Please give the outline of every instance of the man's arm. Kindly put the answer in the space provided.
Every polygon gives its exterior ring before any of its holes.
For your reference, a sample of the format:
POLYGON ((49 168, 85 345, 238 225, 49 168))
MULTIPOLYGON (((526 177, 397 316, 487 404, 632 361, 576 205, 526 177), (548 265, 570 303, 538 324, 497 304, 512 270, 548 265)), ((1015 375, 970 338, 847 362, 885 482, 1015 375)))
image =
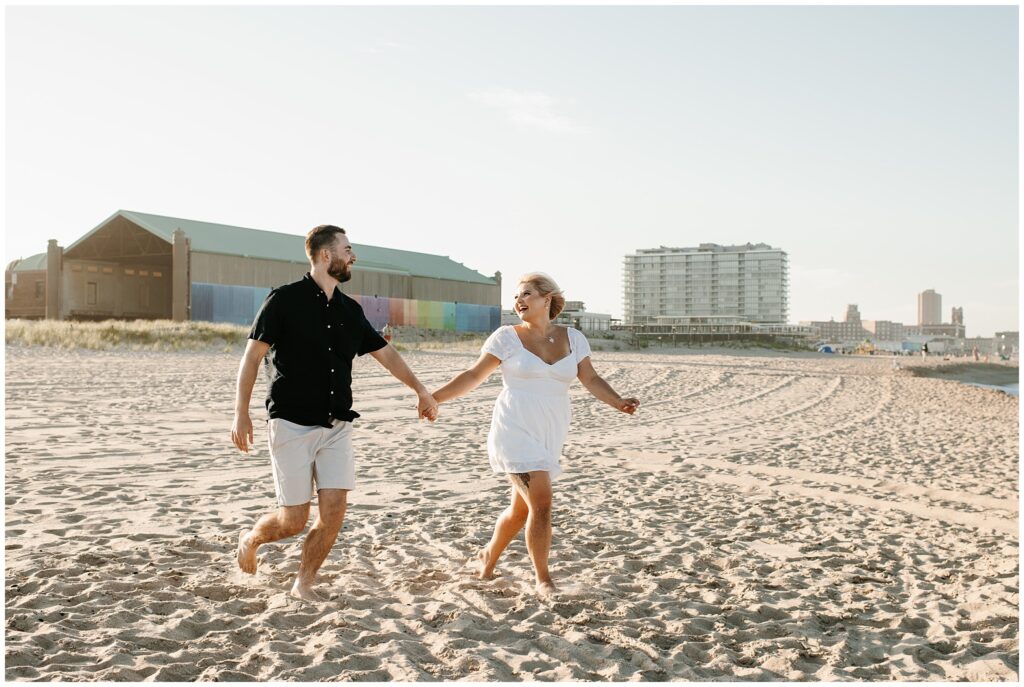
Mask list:
POLYGON ((426 418, 432 422, 437 418, 437 404, 424 385, 420 382, 404 360, 390 343, 381 348, 369 353, 397 379, 414 391, 418 397, 418 411, 419 417, 426 418))
POLYGON ((236 387, 235 410, 231 433, 233 443, 240 451, 248 453, 249 446, 253 443, 253 428, 249 413, 249 407, 252 392, 258 373, 260 364, 270 347, 267 343, 253 339, 249 339, 239 366, 236 387))

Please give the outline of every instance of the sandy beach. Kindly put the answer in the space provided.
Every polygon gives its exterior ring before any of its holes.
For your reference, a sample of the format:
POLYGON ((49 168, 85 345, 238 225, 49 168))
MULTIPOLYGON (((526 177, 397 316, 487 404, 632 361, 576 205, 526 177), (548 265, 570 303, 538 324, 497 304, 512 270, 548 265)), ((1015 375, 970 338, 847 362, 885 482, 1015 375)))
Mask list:
MULTIPOLYGON (((338 543, 322 569, 319 589, 332 597, 323 607, 294 600, 286 592, 298 565, 301 537, 263 547, 257 576, 240 575, 233 559, 238 532, 275 505, 263 421, 258 422, 254 455, 237 454, 228 437, 239 352, 176 353, 76 351, 8 346, 6 353, 6 679, 13 680, 1012 680, 1018 678, 1018 399, 1005 393, 895 370, 889 358, 760 353, 594 353, 595 366, 617 390, 644 401, 636 417, 619 414, 573 386, 573 426, 555 489, 552 571, 561 591, 550 601, 537 600, 522 535, 509 547, 494 581, 476 580, 466 562, 484 544, 507 498, 508 484, 488 469, 484 442, 500 376, 443 409, 436 425, 416 421, 412 394, 369 358, 357 360, 354 385, 358 484, 338 543)), ((476 359, 471 353, 409 352, 404 357, 433 389, 476 359)), ((254 393, 253 420, 264 418, 262 377, 254 393)))

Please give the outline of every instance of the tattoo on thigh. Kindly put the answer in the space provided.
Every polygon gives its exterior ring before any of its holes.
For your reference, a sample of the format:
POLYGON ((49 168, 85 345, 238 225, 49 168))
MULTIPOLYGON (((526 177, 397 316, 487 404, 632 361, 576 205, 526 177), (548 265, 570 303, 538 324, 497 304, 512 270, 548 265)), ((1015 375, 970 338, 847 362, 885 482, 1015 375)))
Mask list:
POLYGON ((523 486, 528 489, 529 487, 530 476, 529 473, 513 473, 513 477, 517 478, 523 486))

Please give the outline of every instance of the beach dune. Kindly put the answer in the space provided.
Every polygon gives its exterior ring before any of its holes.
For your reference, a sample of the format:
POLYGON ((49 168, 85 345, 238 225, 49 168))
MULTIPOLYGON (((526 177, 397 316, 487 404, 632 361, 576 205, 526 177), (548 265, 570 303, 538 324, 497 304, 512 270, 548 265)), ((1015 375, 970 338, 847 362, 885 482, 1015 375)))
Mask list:
MULTIPOLYGON (((552 600, 537 600, 522 537, 511 544, 493 581, 478 581, 466 563, 482 546, 507 499, 508 484, 488 469, 484 442, 500 376, 445 407, 436 425, 417 421, 411 394, 370 359, 359 359, 355 369, 357 485, 339 541, 322 570, 319 589, 332 597, 323 607, 297 601, 286 594, 299 560, 300 537, 262 548, 257 576, 240 575, 232 556, 239 531, 275 505, 263 423, 257 420, 255 453, 239 455, 228 438, 238 353, 75 351, 9 345, 6 352, 6 678, 10 680, 1018 680, 1018 398, 995 391, 905 373, 887 359, 802 355, 594 353, 594 365, 617 390, 643 400, 636 417, 600 405, 579 385, 572 387, 573 423, 555 490, 552 571, 562 591, 552 600)), ((471 353, 411 352, 405 358, 433 389, 474 360, 471 353)), ((263 419, 261 379, 254 394, 253 419, 263 419)))

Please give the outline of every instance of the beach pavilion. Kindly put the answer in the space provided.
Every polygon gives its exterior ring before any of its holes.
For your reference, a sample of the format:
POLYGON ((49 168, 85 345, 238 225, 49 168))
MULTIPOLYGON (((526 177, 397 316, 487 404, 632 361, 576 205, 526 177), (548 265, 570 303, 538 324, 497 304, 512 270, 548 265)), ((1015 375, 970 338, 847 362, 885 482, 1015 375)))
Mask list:
MULTIPOLYGON (((271 288, 299 279, 308 269, 303 236, 123 210, 119 210, 64 249, 51 239, 45 255, 45 316, 49 319, 162 319, 249 323, 271 288)), ((490 278, 448 257, 362 244, 353 244, 357 259, 352 279, 342 290, 359 301, 374 327, 389 325, 466 332, 490 332, 500 324, 500 272, 490 278)))

